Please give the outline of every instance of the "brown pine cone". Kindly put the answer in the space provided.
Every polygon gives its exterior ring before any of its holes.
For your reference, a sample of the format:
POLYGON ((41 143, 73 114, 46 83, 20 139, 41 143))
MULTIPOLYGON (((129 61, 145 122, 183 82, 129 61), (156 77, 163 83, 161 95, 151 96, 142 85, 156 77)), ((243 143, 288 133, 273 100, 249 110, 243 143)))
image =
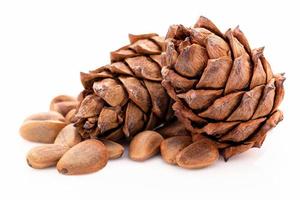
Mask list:
POLYGON ((164 66, 162 70, 163 80, 162 84, 167 90, 170 97, 176 101, 173 107, 175 114, 184 124, 187 129, 192 132, 194 140, 198 140, 204 137, 213 140, 226 160, 232 156, 245 151, 253 147, 260 147, 265 139, 267 132, 283 119, 283 113, 277 109, 284 96, 283 83, 285 79, 282 74, 273 75, 270 65, 263 54, 263 48, 251 50, 248 42, 245 36, 238 27, 233 30, 229 29, 224 35, 210 20, 201 16, 193 28, 187 28, 181 25, 174 25, 169 28, 166 39, 170 41, 167 46, 163 61, 164 66))
POLYGON ((130 138, 140 131, 148 129, 150 130, 162 124, 173 116, 173 112, 170 105, 171 101, 161 83, 162 78, 161 73, 161 53, 164 49, 165 43, 163 39, 156 34, 133 35, 129 34, 130 44, 119 49, 111 53, 111 64, 107 65, 86 73, 81 73, 81 79, 84 89, 80 95, 80 103, 75 116, 75 125, 81 135, 85 138, 104 138, 112 140, 119 140, 125 136, 130 138))

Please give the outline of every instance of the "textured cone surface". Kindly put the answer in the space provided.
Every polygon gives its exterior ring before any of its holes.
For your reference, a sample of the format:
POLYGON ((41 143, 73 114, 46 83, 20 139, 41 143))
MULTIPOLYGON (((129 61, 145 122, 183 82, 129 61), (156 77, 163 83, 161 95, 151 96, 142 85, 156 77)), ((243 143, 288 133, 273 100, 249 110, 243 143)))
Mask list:
POLYGON ((278 111, 278 107, 282 100, 284 95, 283 83, 285 79, 282 74, 274 75, 268 62, 263 54, 263 48, 251 50, 245 35, 240 31, 238 27, 233 30, 230 29, 223 35, 216 26, 209 20, 201 16, 193 28, 187 28, 181 25, 174 25, 170 27, 166 38, 169 42, 163 55, 163 70, 162 68, 163 80, 162 85, 166 88, 170 97, 177 102, 172 106, 176 115, 184 124, 187 129, 192 132, 195 140, 201 139, 204 136, 214 140, 226 160, 230 157, 236 154, 241 153, 253 147, 259 147, 265 139, 266 133, 280 121, 283 119, 282 111, 278 111))
POLYGON ((99 68, 88 73, 81 73, 81 79, 84 89, 79 97, 81 101, 74 118, 76 127, 83 138, 104 138, 115 141, 125 137, 131 138, 137 133, 144 130, 150 130, 165 122, 167 119, 172 117, 173 113, 170 108, 171 99, 169 98, 165 89, 161 84, 162 79, 161 70, 161 53, 164 49, 165 43, 163 39, 156 34, 146 34, 142 35, 129 35, 130 44, 119 49, 111 53, 111 64, 99 68))

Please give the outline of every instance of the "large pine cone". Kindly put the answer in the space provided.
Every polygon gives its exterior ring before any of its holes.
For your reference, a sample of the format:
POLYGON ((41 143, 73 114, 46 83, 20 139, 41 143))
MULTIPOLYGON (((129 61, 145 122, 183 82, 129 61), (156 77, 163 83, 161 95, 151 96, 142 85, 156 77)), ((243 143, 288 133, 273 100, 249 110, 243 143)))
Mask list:
POLYGON ((241 153, 253 147, 260 147, 264 140, 268 131, 283 119, 282 112, 277 109, 282 100, 284 95, 283 83, 285 79, 282 74, 273 75, 271 68, 263 53, 263 48, 251 50, 248 42, 244 34, 240 31, 238 27, 233 30, 229 29, 224 35, 211 21, 201 16, 193 28, 187 28, 181 25, 174 25, 169 28, 166 39, 170 41, 167 46, 163 61, 164 66, 162 70, 163 78, 163 86, 167 89, 169 96, 177 102, 173 106, 175 114, 184 124, 187 129, 192 132, 195 141, 204 137, 212 139, 217 145, 226 160, 236 154, 241 153))
POLYGON ((111 64, 99 68, 88 73, 81 73, 81 79, 84 89, 80 96, 81 101, 75 116, 75 125, 81 135, 85 138, 104 138, 112 140, 120 140, 124 135, 129 138, 141 131, 147 129, 152 129, 162 124, 172 117, 173 113, 170 105, 171 101, 161 83, 162 78, 161 71, 161 53, 164 49, 165 44, 163 39, 156 34, 144 34, 142 35, 129 35, 131 44, 123 47, 111 53, 111 64))

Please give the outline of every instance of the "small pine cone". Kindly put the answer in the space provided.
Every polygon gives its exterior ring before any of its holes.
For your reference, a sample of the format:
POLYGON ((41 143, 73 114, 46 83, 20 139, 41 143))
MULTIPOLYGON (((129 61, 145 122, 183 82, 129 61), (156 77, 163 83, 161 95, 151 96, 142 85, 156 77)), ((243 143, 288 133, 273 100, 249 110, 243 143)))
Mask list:
POLYGON ((285 79, 282 74, 274 75, 268 62, 263 54, 263 48, 251 50, 248 42, 244 34, 238 27, 233 30, 229 29, 224 35, 210 20, 201 16, 193 28, 187 28, 181 25, 174 25, 170 27, 165 40, 169 40, 162 60, 164 65, 162 70, 163 78, 162 85, 166 88, 169 95, 176 102, 173 106, 176 115, 184 124, 187 129, 192 132, 194 140, 198 140, 204 137, 212 139, 217 145, 226 161, 232 156, 243 152, 253 147, 260 147, 265 139, 267 132, 283 119, 283 113, 277 109, 284 96, 283 83, 285 79))
POLYGON ((161 84, 162 77, 161 72, 161 53, 164 49, 165 43, 163 39, 156 34, 131 35, 130 33, 129 38, 131 43, 115 51, 111 52, 111 64, 107 65, 86 73, 81 73, 81 79, 84 89, 79 96, 80 102, 75 118, 75 125, 83 138, 104 138, 112 140, 118 140, 124 137, 130 138, 139 132, 147 129, 151 130, 172 118, 173 114, 171 107, 171 100, 168 96, 166 91, 161 84))

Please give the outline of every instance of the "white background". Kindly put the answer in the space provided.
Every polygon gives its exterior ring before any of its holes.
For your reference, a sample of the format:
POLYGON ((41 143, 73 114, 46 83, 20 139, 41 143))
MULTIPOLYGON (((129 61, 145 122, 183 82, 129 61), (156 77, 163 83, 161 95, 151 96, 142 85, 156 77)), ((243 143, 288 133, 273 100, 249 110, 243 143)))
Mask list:
POLYGON ((1 89, 0 118, 1 123, 0 134, 0 199, 73 199, 229 199, 299 199, 299 138, 299 67, 300 49, 299 36, 299 7, 295 1, 221 1, 203 0, 191 1, 187 0, 177 1, 131 1, 127 0, 119 1, 76 1, 50 0, 52 1, 32 0, 21 1, 9 0, 0 0, 0 85, 1 89), (165 164, 159 156, 142 163, 130 161, 126 155, 121 159, 109 162, 107 166, 99 172, 83 176, 65 176, 58 174, 55 168, 43 170, 35 170, 28 167, 25 161, 26 152, 37 144, 27 142, 19 136, 18 131, 23 119, 34 112, 47 111, 51 97, 61 94, 76 95, 82 89, 79 79, 79 71, 86 71, 108 63, 110 51, 128 43, 127 34, 154 32, 164 35, 169 25, 181 23, 191 27, 200 15, 208 17, 223 31, 238 24, 248 38, 252 47, 266 46, 265 53, 275 72, 286 72, 286 97, 281 107, 286 117, 268 136, 261 149, 253 149, 231 159, 226 163, 221 159, 213 166, 200 170, 186 170, 165 164))

